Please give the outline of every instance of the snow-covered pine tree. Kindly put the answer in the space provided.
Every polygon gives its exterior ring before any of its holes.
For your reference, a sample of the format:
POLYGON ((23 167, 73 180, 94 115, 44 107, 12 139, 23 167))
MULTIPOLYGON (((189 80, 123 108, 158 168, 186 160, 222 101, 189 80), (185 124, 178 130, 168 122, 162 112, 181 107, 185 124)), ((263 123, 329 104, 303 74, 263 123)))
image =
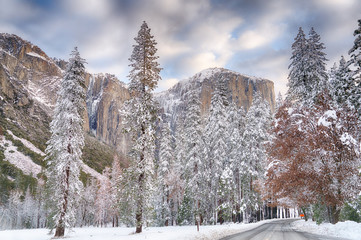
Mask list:
POLYGON ((84 144, 83 127, 83 121, 82 117, 84 106, 85 91, 84 88, 84 74, 85 70, 84 65, 85 61, 81 57, 76 47, 71 53, 71 57, 63 78, 54 112, 53 119, 50 125, 51 137, 47 143, 48 145, 46 149, 48 165, 47 173, 48 183, 53 192, 51 196, 56 208, 54 218, 56 230, 55 237, 59 237, 64 236, 65 227, 72 227, 75 219, 75 207, 82 187, 82 183, 79 178, 81 164, 82 148, 84 144))
POLYGON ((229 104, 228 100, 226 97, 226 81, 221 75, 217 83, 211 99, 210 112, 206 123, 205 132, 205 139, 207 147, 207 157, 205 171, 206 180, 205 181, 209 187, 208 193, 209 203, 208 205, 211 209, 207 212, 213 215, 208 217, 215 225, 218 221, 219 185, 220 178, 222 174, 223 168, 227 158, 227 142, 226 138, 227 134, 227 127, 226 123, 227 119, 227 108, 229 104))
POLYGON ((318 94, 324 89, 327 82, 327 75, 325 65, 327 60, 323 51, 325 49, 324 44, 320 42, 320 37, 312 27, 310 31, 308 40, 305 36, 301 26, 292 46, 291 64, 289 66, 290 72, 288 78, 289 80, 288 85, 287 100, 298 102, 309 105, 313 103, 318 94))
POLYGON ((169 193, 169 187, 166 180, 167 180, 169 173, 170 175, 171 168, 174 162, 174 141, 169 124, 163 120, 160 143, 159 154, 159 162, 157 171, 158 181, 158 192, 157 196, 158 200, 157 203, 158 203, 156 208, 157 212, 158 225, 163 226, 165 225, 168 226, 170 222, 171 218, 170 200, 169 193))
POLYGON ((276 99, 276 105, 275 112, 277 112, 279 108, 283 105, 284 102, 283 97, 281 93, 282 92, 279 92, 276 99))
POLYGON ((240 217, 241 209, 240 210, 242 197, 241 196, 241 184, 243 169, 242 165, 243 161, 242 155, 244 151, 245 146, 245 142, 243 138, 244 130, 245 132, 246 120, 246 112, 242 106, 241 108, 239 108, 237 112, 237 116, 235 120, 237 124, 238 125, 234 127, 238 130, 238 133, 236 133, 230 138, 234 138, 233 142, 234 140, 235 142, 237 138, 238 139, 236 147, 232 149, 234 150, 230 153, 233 159, 233 173, 235 188, 235 201, 237 216, 237 220, 240 221, 240 217))
POLYGON ((186 177, 185 173, 186 165, 186 149, 184 129, 185 121, 185 116, 178 116, 176 123, 175 140, 175 157, 176 161, 172 171, 173 179, 168 179, 174 182, 175 179, 179 178, 180 182, 179 188, 177 190, 181 191, 175 194, 178 195, 177 200, 181 200, 178 209, 177 216, 177 220, 179 224, 188 224, 193 218, 192 211, 192 207, 190 201, 190 193, 185 191, 185 187, 186 177))
POLYGON ((193 90, 189 92, 189 93, 184 126, 185 153, 185 164, 184 175, 186 183, 186 191, 189 192, 192 205, 192 214, 193 216, 192 223, 195 222, 199 231, 201 210, 200 207, 204 204, 201 204, 202 198, 203 200, 202 193, 203 193, 201 185, 203 183, 204 165, 203 167, 202 151, 204 147, 202 136, 201 119, 201 112, 200 108, 201 104, 199 98, 199 94, 197 90, 193 90))
POLYGON ((356 37, 353 47, 349 50, 350 60, 349 64, 354 66, 356 68, 353 72, 353 78, 355 82, 354 90, 353 90, 352 94, 352 98, 353 104, 358 112, 359 115, 361 115, 361 19, 359 19, 358 22, 358 28, 355 30, 353 35, 356 37))
POLYGON ((227 134, 226 138, 227 150, 227 156, 226 160, 224 164, 223 172, 220 179, 220 191, 219 191, 221 206, 222 217, 223 221, 232 221, 232 215, 237 209, 236 205, 237 201, 237 196, 239 196, 239 192, 237 188, 237 183, 239 183, 239 170, 237 161, 239 156, 241 137, 241 126, 240 121, 242 121, 241 111, 233 101, 227 106, 227 119, 226 124, 227 134))
POLYGON ((347 104, 350 108, 353 104, 352 93, 355 89, 355 85, 352 76, 352 72, 343 56, 342 56, 340 61, 339 64, 338 69, 336 63, 334 66, 331 70, 329 76, 329 86, 331 95, 334 101, 341 107, 343 104, 347 104))
POLYGON ((308 62, 307 55, 307 40, 302 28, 300 26, 298 33, 292 46, 292 50, 291 63, 288 67, 290 70, 288 78, 288 84, 287 84, 289 88, 287 94, 287 98, 292 101, 301 101, 308 98, 308 95, 311 91, 311 89, 308 89, 309 87, 307 75, 307 65, 308 67, 307 60, 308 62))
POLYGON ((320 41, 321 39, 319 34, 317 34, 313 27, 312 27, 309 33, 309 36, 307 40, 307 55, 308 59, 307 64, 307 74, 308 74, 307 78, 309 79, 308 84, 308 89, 312 89, 312 94, 309 100, 314 101, 317 96, 326 88, 327 82, 327 78, 328 78, 326 70, 326 54, 322 51, 325 49, 324 44, 320 41))
POLYGON ((129 76, 130 81, 129 88, 132 98, 125 103, 124 116, 124 124, 127 132, 131 133, 133 142, 131 154, 132 160, 129 173, 136 174, 131 179, 135 180, 134 184, 135 190, 134 194, 136 205, 136 233, 142 232, 143 221, 143 217, 147 200, 150 199, 146 196, 149 192, 152 178, 154 174, 155 129, 155 124, 157 117, 158 106, 155 101, 152 93, 161 78, 159 74, 161 70, 157 61, 158 57, 156 54, 157 50, 155 41, 146 22, 143 23, 135 39, 137 45, 133 45, 133 51, 129 60, 131 69, 129 76))
POLYGON ((243 171, 242 183, 243 197, 243 207, 245 215, 243 220, 249 220, 248 214, 255 210, 260 210, 260 196, 255 190, 255 181, 263 177, 267 157, 265 144, 270 140, 269 129, 271 122, 271 114, 269 106, 261 97, 260 93, 255 93, 252 104, 246 116, 246 126, 243 137, 245 144, 243 155, 243 163, 240 170, 243 171))
POLYGON ((119 207, 119 199, 120 201, 119 195, 118 188, 120 184, 121 171, 119 158, 115 153, 113 160, 110 177, 111 191, 111 206, 112 226, 114 227, 118 227, 119 225, 119 218, 120 214, 119 207))

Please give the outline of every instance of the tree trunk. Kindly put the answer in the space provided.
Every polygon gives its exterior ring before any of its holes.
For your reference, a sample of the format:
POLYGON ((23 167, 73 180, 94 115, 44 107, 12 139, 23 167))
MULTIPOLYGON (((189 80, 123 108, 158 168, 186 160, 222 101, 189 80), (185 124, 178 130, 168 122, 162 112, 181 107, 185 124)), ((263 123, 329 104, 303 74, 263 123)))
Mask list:
POLYGON ((136 233, 141 233, 142 231, 142 224, 143 206, 143 194, 144 176, 144 172, 142 172, 139 176, 138 180, 139 188, 139 196, 137 196, 137 202, 136 219, 136 233))
MULTIPOLYGON (((60 218, 57 224, 56 229, 55 236, 53 237, 63 237, 65 232, 65 226, 64 219, 67 211, 68 203, 69 185, 70 168, 68 167, 66 167, 65 174, 66 172, 65 185, 65 189, 63 197, 63 202, 61 211, 60 218)), ((69 145, 68 148, 69 150, 69 145)))
POLYGON ((65 228, 62 226, 57 226, 56 229, 55 236, 53 237, 63 237, 65 232, 65 228))
POLYGON ((336 208, 338 207, 335 206, 330 206, 328 207, 331 214, 330 213, 331 217, 330 215, 330 222, 333 224, 337 224, 335 223, 339 222, 340 210, 336 208))
POLYGON ((301 207, 301 209, 304 215, 305 221, 308 221, 308 217, 306 212, 306 208, 305 207, 301 207))

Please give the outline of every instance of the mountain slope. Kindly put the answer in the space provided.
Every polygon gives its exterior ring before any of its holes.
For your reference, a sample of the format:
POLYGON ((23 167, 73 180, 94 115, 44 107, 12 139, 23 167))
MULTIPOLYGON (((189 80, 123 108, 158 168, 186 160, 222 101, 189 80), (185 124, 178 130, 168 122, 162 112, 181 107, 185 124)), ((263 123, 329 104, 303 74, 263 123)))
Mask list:
MULTIPOLYGON (((1 118, 0 125, 0 134, 10 138, 10 132, 14 133, 14 137, 21 139, 30 143, 43 154, 46 146, 46 141, 50 138, 49 126, 53 109, 55 104, 60 83, 66 62, 48 57, 40 48, 26 41, 15 35, 9 34, 0 34, 0 114, 1 118)), ((101 172, 105 166, 110 166, 116 152, 113 146, 109 146, 90 135, 86 135, 86 145, 84 149, 84 162, 96 169, 96 171, 101 172)), ((109 78, 107 75, 96 75, 86 74, 86 86, 92 81, 94 89, 87 98, 92 99, 92 93, 96 93, 95 85, 99 83, 111 85, 109 82, 116 82, 111 86, 120 87, 124 87, 120 82, 103 80, 109 78)), ((5 160, 9 160, 12 155, 8 153, 16 153, 18 149, 14 146, 10 149, 12 139, 3 139, 2 151, 6 156, 5 160)), ((34 158, 34 154, 28 147, 24 146, 23 149, 27 149, 24 157, 18 159, 30 159, 36 164, 38 164, 34 158)), ((88 113, 86 112, 84 119, 84 126, 85 132, 90 132, 88 113)), ((22 171, 29 175, 32 173, 35 178, 39 171, 36 172, 22 171)), ((87 171, 95 177, 99 177, 94 171, 87 171)), ((38 167, 34 165, 34 170, 45 166, 45 163, 38 167)), ((21 168, 16 163, 14 167, 21 168)), ((42 160, 44 156, 38 157, 42 160)), ((94 104, 90 102, 90 107, 94 104)))

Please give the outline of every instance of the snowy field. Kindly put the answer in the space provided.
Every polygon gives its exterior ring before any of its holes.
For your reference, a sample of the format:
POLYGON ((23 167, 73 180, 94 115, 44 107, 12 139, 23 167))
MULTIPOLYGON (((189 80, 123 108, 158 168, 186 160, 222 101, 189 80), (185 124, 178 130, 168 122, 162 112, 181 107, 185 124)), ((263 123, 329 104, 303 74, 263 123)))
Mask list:
MULTIPOLYGON (((265 223, 274 220, 267 220, 262 222, 247 224, 228 224, 213 226, 200 226, 200 232, 197 233, 196 226, 155 227, 145 228, 141 234, 134 234, 135 228, 126 228, 122 227, 116 228, 99 228, 95 227, 75 228, 73 232, 67 233, 65 239, 74 240, 139 240, 147 239, 148 240, 215 240, 236 233, 252 229, 265 223)), ((49 235, 49 229, 28 229, 26 230, 10 230, 0 231, 0 239, 5 240, 48 240, 52 238, 53 234, 49 235)))
POLYGON ((300 231, 301 231, 322 235, 337 237, 348 238, 346 239, 360 240, 361 238, 361 223, 357 223, 352 221, 340 222, 334 225, 329 223, 324 223, 320 225, 317 225, 316 222, 309 221, 305 222, 304 220, 300 220, 295 222, 292 224, 293 229, 300 231))

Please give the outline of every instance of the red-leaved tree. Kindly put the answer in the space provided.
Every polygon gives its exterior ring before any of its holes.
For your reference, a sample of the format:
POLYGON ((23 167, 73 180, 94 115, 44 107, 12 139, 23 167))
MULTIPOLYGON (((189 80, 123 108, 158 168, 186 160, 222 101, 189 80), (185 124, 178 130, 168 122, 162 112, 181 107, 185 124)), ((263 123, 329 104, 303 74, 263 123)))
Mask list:
POLYGON ((303 209, 306 220, 308 216, 304 210, 306 206, 316 203, 321 203, 327 207, 330 223, 338 223, 340 210, 345 201, 355 198, 361 190, 359 168, 361 164, 359 153, 359 143, 356 136, 358 131, 357 118, 356 112, 346 106, 340 107, 333 103, 325 92, 319 97, 317 103, 311 107, 291 105, 287 102, 281 106, 276 114, 272 130, 275 137, 269 147, 269 163, 266 175, 264 191, 264 198, 273 199, 277 204, 286 205, 297 205, 303 209))

